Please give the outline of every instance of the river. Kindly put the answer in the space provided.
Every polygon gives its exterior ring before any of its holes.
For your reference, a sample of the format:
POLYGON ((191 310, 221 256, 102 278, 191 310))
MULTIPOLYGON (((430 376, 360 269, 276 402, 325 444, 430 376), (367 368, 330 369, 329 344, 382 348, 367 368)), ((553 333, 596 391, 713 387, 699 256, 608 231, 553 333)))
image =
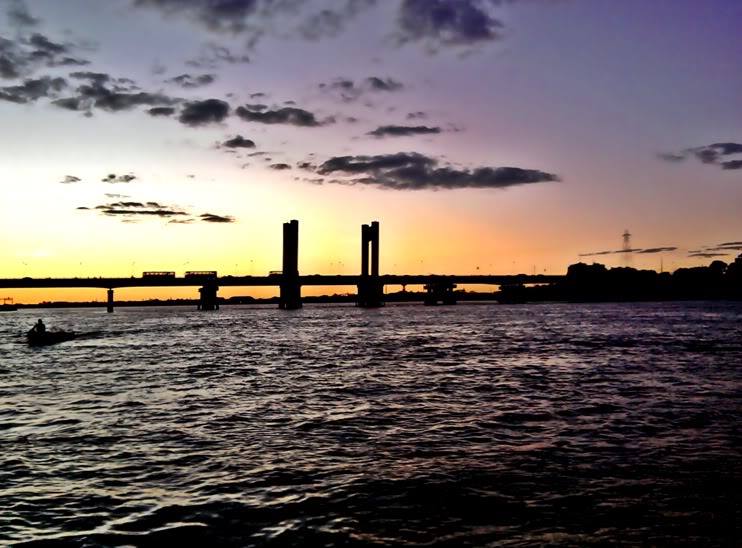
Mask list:
POLYGON ((742 303, 673 303, 420 306, 395 304, 377 310, 314 305, 292 313, 265 307, 231 306, 209 314, 183 307, 96 309, 24 310, 0 314, 0 543, 27 546, 213 545, 218 546, 379 546, 686 545, 727 546, 740 542, 742 458, 742 303), (48 326, 94 333, 90 336, 44 348, 27 347, 22 334, 41 316, 48 326))

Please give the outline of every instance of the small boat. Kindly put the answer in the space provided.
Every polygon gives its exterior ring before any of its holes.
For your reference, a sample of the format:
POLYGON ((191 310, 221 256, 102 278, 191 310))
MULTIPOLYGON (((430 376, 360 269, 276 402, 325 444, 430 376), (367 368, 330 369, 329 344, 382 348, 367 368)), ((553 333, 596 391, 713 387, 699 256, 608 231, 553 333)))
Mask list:
POLYGON ((27 334, 27 341, 30 346, 42 346, 55 344, 71 340, 76 338, 77 334, 71 331, 57 330, 41 332, 41 333, 31 329, 27 334))

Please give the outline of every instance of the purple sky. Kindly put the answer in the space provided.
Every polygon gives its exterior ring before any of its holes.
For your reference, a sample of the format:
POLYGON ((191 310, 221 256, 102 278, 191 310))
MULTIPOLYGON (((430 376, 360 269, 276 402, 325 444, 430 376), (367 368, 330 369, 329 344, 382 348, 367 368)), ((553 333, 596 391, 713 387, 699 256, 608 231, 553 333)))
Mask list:
MULTIPOLYGON (((117 273, 138 269, 178 270, 192 265, 194 241, 205 248, 199 260, 224 270, 270 270, 277 265, 281 222, 293 217, 302 220, 302 271, 356 272, 358 225, 376 218, 383 223, 382 269, 386 271, 562 271, 586 253, 620 250, 622 231, 630 229, 636 249, 661 251, 632 254, 633 265, 658 269, 661 255, 667 268, 708 262, 713 254, 730 261, 741 250, 718 244, 742 241, 742 38, 742 3, 737 0, 377 0, 275 1, 121 0, 0 0, 1 229, 4 235, 0 276, 117 273)), ((594 259, 617 266, 626 260, 621 254, 602 254, 594 259)))

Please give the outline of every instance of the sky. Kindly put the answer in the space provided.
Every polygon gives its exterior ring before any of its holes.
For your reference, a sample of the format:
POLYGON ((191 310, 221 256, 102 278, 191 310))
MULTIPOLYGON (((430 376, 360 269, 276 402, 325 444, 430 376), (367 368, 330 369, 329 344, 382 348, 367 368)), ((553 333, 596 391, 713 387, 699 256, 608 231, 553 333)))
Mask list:
MULTIPOLYGON (((731 0, 267 0, 0 0, 0 277, 132 276, 147 271, 217 270, 220 274, 261 275, 281 268, 281 224, 293 218, 300 221, 300 273, 359 273, 360 225, 377 219, 381 224, 381 273, 564 273, 569 264, 582 261, 665 270, 731 260, 742 251, 742 2, 731 0), (622 253, 625 230, 631 232, 631 253, 622 253)), ((23 302, 44 297, 40 293, 0 291, 23 302)))

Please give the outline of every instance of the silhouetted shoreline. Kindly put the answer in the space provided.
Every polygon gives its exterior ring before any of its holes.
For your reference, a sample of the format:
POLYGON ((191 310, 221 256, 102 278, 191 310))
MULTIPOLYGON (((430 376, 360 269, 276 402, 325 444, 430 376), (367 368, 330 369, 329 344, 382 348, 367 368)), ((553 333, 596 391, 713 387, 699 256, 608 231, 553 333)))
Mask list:
MULTIPOLYGON (((598 263, 589 264, 579 263, 570 266, 563 281, 550 284, 528 285, 517 284, 501 286, 498 291, 486 292, 454 290, 455 302, 475 302, 490 301, 506 304, 553 302, 619 302, 711 300, 742 300, 742 254, 730 264, 717 260, 705 267, 680 268, 672 273, 622 267, 610 268, 598 263)), ((116 301, 116 307, 177 306, 197 306, 199 299, 150 299, 134 301, 116 301)), ((90 308, 103 307, 107 303, 98 301, 84 302, 52 301, 33 304, 16 303, 17 309, 32 308, 90 308)), ((261 298, 247 296, 235 296, 228 298, 217 298, 218 305, 280 305, 280 296, 261 298)), ((310 304, 357 304, 357 294, 333 294, 316 296, 301 296, 302 302, 310 304)), ((389 303, 426 303, 427 291, 403 291, 383 294, 383 301, 389 303)))

